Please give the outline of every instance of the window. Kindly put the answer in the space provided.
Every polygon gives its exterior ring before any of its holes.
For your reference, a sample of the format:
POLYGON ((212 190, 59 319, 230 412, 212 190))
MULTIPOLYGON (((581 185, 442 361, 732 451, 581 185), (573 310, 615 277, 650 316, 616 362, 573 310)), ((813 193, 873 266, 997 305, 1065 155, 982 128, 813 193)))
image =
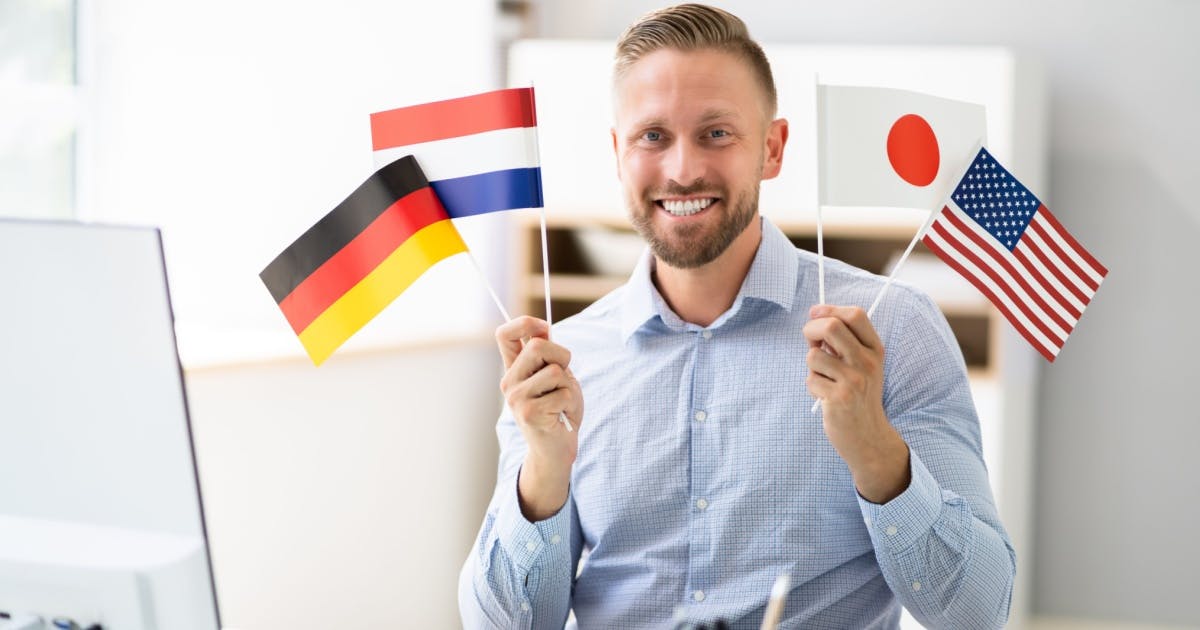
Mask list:
POLYGON ((0 3, 0 216, 43 218, 65 218, 73 216, 76 200, 76 146, 80 116, 76 46, 76 3, 71 0, 7 0, 0 3))

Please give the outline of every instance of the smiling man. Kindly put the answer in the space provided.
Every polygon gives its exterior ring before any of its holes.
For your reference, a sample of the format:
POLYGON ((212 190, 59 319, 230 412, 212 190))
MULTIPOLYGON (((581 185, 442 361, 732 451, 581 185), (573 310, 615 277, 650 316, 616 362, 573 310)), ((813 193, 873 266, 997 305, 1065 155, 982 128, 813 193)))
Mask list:
POLYGON ((1016 558, 997 515, 981 457, 980 434, 961 355, 944 319, 930 299, 907 286, 895 288, 870 322, 864 312, 883 279, 831 260, 827 266, 832 306, 817 305, 817 262, 758 214, 759 183, 780 173, 788 137, 787 121, 776 118, 776 94, 768 61, 738 18, 716 8, 684 4, 652 13, 631 26, 618 43, 615 66, 613 147, 631 221, 650 247, 628 283, 550 331, 545 321, 522 317, 497 329, 497 339, 506 370, 501 385, 508 405, 497 426, 501 449, 497 488, 460 580, 459 607, 468 628, 562 628, 572 610, 579 628, 663 627, 679 620, 758 628, 774 578, 786 572, 792 584, 781 625, 788 628, 896 628, 902 604, 930 628, 998 628, 1007 620, 1016 558), (564 412, 576 430, 568 432, 557 419, 564 412))

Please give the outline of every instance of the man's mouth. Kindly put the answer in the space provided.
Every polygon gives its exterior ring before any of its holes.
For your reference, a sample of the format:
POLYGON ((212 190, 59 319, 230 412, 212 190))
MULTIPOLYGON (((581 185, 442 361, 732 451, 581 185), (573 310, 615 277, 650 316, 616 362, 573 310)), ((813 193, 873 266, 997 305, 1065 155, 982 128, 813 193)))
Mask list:
POLYGON ((712 197, 706 197, 704 198, 674 199, 661 199, 656 201, 656 204, 672 215, 679 217, 689 216, 697 213, 707 208, 719 199, 712 197))

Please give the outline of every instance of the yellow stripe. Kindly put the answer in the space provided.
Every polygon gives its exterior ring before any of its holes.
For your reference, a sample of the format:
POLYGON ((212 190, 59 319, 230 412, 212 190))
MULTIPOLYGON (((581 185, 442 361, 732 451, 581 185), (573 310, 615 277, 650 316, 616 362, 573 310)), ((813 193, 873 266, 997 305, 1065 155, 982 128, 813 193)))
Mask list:
POLYGON ((426 226, 404 242, 377 267, 314 320, 298 337, 316 366, 320 365, 340 346, 386 307, 428 269, 438 262, 454 254, 466 252, 467 248, 451 221, 447 219, 426 226))

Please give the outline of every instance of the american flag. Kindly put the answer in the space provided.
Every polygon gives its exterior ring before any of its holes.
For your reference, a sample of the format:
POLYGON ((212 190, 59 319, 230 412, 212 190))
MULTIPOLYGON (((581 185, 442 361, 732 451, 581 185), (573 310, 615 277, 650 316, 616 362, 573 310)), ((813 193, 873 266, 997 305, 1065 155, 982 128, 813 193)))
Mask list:
POLYGON ((1043 204, 988 153, 981 149, 922 239, 927 247, 979 289, 1037 351, 1052 363, 1106 275, 1108 271, 1069 234, 1043 204))

